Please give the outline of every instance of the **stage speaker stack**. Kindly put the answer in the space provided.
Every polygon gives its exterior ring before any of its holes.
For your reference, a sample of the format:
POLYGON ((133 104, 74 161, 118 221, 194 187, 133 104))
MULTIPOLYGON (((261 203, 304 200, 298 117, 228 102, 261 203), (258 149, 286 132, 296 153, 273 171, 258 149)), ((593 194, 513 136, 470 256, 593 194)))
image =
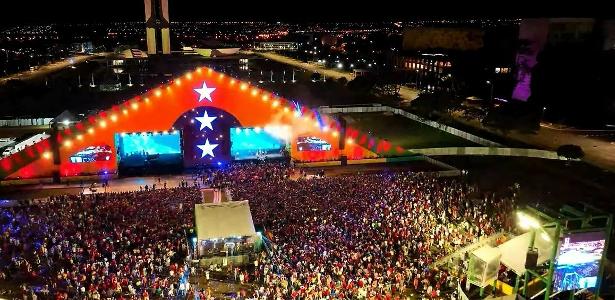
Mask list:
POLYGON ((537 249, 530 249, 532 250, 528 250, 526 257, 525 268, 528 269, 535 269, 537 265, 538 253, 537 249))

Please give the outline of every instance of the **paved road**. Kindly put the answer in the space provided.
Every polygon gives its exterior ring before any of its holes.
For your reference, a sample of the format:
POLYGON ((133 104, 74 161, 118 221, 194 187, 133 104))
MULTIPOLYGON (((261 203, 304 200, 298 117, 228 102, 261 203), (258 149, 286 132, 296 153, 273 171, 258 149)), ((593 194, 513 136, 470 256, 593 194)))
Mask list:
POLYGON ((574 144, 580 146, 583 150, 585 154, 585 161, 601 168, 615 172, 615 142, 602 139, 593 136, 584 131, 579 132, 572 130, 563 130, 550 126, 542 126, 535 134, 531 133, 525 133, 514 131, 505 134, 497 130, 483 126, 478 120, 466 120, 454 114, 455 119, 459 122, 481 130, 487 131, 493 134, 532 145, 538 148, 556 151, 559 146, 567 144, 574 144))
POLYGON ((0 78, 0 84, 4 84, 9 80, 17 79, 15 80, 27 80, 42 76, 58 71, 71 65, 75 65, 90 59, 102 56, 107 56, 112 53, 100 53, 102 54, 90 55, 78 55, 64 59, 64 60, 41 66, 37 70, 31 71, 25 71, 9 75, 5 77, 0 78))
MULTIPOLYGON (((352 73, 339 71, 334 69, 325 68, 318 65, 302 62, 285 56, 270 52, 258 52, 256 54, 268 59, 270 59, 282 63, 305 69, 312 72, 316 72, 324 75, 331 78, 337 79, 343 77, 350 81, 353 79, 352 73)), ((414 89, 408 87, 402 86, 400 89, 400 97, 406 102, 410 102, 418 97, 418 91, 414 89)), ((248 54, 253 54, 253 52, 245 52, 248 54)))

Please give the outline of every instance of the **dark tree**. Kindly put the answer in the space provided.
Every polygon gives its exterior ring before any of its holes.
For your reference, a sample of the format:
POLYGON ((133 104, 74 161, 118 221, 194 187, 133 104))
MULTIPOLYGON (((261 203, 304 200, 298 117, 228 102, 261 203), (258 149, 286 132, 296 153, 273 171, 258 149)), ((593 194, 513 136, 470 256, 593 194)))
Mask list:
POLYGON ((566 144, 568 145, 563 145, 558 148, 557 150, 557 154, 562 157, 564 157, 567 159, 580 159, 584 157, 584 152, 580 146, 571 144, 566 144))

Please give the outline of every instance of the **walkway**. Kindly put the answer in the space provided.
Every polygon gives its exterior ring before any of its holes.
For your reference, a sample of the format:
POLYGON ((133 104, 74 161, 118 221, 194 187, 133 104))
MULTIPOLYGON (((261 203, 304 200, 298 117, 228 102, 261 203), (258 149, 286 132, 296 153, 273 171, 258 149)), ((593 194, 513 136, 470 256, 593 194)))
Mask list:
MULTIPOLYGON (((347 72, 343 72, 338 70, 326 68, 314 64, 302 62, 295 59, 291 58, 271 52, 244 52, 247 54, 256 54, 268 59, 281 63, 287 64, 313 72, 319 73, 331 78, 337 79, 343 77, 350 81, 354 78, 351 73, 347 72)), ((410 102, 418 97, 418 90, 413 89, 405 86, 401 86, 399 93, 401 98, 406 102, 410 102)))
POLYGON ((90 55, 78 55, 45 65, 41 66, 36 70, 32 71, 29 70, 9 75, 5 77, 0 77, 0 86, 10 80, 29 80, 38 77, 44 76, 70 66, 79 64, 87 60, 103 56, 107 56, 112 53, 105 52, 105 53, 90 55))
POLYGON ((583 149, 585 156, 583 160, 598 167, 615 172, 615 142, 594 137, 583 131, 579 132, 567 130, 563 130, 549 126, 543 126, 535 133, 524 133, 516 131, 512 131, 508 133, 503 133, 498 130, 483 126, 478 120, 466 120, 457 115, 454 115, 456 121, 465 125, 469 126, 506 138, 529 144, 541 149, 556 151, 559 146, 567 144, 574 144, 579 146, 583 149))

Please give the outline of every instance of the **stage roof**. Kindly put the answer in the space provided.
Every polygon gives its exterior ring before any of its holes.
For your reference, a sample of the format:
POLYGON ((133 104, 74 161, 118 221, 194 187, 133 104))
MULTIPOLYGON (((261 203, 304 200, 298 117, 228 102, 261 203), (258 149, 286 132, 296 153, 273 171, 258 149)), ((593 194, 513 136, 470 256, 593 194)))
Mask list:
MULTIPOLYGON (((531 232, 526 232, 498 246, 502 254, 501 263, 513 270, 517 274, 523 274, 525 271, 526 256, 531 238, 531 232)), ((535 237, 534 246, 538 251, 538 257, 537 264, 539 265, 549 260, 553 246, 553 242, 549 236, 553 236, 553 228, 548 228, 543 230, 542 229, 537 232, 535 237)))
POLYGON ((248 201, 231 201, 231 202, 199 204, 195 204, 195 220, 198 240, 218 239, 231 237, 244 236, 254 236, 256 233, 252 218, 248 201))

